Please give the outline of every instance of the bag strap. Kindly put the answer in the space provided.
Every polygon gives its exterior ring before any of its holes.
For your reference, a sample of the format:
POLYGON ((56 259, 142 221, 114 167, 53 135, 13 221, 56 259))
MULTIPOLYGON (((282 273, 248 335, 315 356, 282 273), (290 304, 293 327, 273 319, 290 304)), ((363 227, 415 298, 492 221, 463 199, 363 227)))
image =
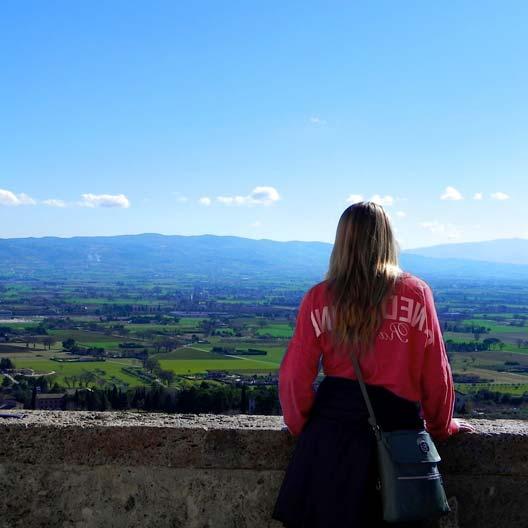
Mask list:
POLYGON ((381 429, 377 422, 372 404, 367 392, 359 364, 358 359, 355 353, 351 353, 352 361, 356 376, 358 380, 364 400, 368 409, 369 417, 368 421, 372 428, 377 438, 380 438, 381 434, 381 429))

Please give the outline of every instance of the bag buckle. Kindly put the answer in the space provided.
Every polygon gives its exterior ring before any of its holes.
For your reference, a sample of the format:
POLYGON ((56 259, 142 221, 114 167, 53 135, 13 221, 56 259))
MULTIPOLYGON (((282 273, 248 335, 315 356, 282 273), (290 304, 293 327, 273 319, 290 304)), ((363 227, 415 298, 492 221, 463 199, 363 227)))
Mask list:
POLYGON ((380 425, 371 423, 372 424, 370 424, 374 433, 376 437, 376 439, 380 440, 382 436, 381 431, 380 425))

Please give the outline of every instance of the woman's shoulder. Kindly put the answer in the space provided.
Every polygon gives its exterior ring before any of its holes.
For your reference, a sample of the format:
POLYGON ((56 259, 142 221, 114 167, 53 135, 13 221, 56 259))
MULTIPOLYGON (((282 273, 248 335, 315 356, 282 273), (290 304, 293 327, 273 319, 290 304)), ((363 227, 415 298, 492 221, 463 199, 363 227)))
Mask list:
POLYGON ((305 295, 307 296, 314 297, 318 297, 324 295, 326 295, 328 291, 328 280, 324 280, 319 282, 310 287, 307 291, 305 295))
POLYGON ((426 281, 413 274, 409 272, 404 271, 400 274, 397 286, 397 291, 403 294, 404 293, 411 294, 413 293, 417 295, 423 296, 425 290, 430 289, 430 287, 426 281))
POLYGON ((310 287, 306 292, 304 296, 305 301, 306 299, 311 304, 325 304, 329 302, 329 295, 330 293, 328 280, 324 280, 319 282, 310 287))

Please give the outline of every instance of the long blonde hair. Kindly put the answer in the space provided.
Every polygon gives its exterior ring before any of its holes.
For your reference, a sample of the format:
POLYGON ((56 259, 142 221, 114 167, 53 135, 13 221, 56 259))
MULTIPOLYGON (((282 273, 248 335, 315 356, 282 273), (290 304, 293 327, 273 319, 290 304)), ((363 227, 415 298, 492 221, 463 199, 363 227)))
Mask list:
POLYGON ((350 206, 342 213, 337 228, 335 241, 326 278, 332 295, 333 303, 333 336, 337 344, 347 346, 351 354, 355 349, 360 356, 372 345, 383 320, 383 303, 393 291, 401 272, 398 262, 399 247, 395 239, 389 218, 381 206, 372 202, 360 202, 350 206))

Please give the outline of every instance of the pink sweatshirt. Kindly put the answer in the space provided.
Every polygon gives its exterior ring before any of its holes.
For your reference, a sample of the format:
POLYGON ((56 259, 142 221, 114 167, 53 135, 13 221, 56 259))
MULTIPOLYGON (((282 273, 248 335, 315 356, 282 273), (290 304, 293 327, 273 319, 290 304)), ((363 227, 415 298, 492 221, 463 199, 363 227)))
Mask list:
MULTIPOLYGON (((454 390, 451 370, 448 361, 431 289, 424 281, 405 272, 393 295, 387 301, 384 308, 384 320, 372 348, 360 362, 365 383, 384 387, 399 396, 409 400, 421 402, 426 428, 436 439, 443 439, 458 432, 458 424, 453 420, 454 390)), ((318 373, 320 361, 325 375, 356 379, 351 360, 346 354, 339 354, 332 343, 330 332, 332 328, 331 311, 331 298, 325 280, 310 289, 301 301, 295 331, 281 364, 279 375, 279 395, 285 422, 290 432, 295 436, 301 432, 307 420, 314 401, 315 393, 312 385, 318 373)))

